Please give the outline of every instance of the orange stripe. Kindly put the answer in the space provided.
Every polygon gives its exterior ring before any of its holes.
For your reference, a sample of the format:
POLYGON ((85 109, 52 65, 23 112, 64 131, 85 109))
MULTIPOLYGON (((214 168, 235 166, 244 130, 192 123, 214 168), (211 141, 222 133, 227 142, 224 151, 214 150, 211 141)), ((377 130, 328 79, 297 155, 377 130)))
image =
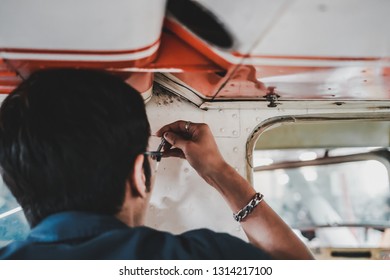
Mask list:
POLYGON ((16 73, 8 70, 1 70, 0 68, 0 80, 3 77, 12 77, 17 76, 16 73))
POLYGON ((230 68, 233 64, 220 56, 213 51, 208 44, 201 40, 186 29, 182 26, 176 22, 166 17, 164 21, 164 26, 175 34, 188 44, 212 61, 224 69, 230 68))
POLYGON ((144 51, 149 49, 153 47, 158 44, 159 44, 160 40, 160 37, 159 39, 150 45, 147 46, 142 48, 127 50, 115 50, 117 51, 109 50, 101 50, 97 51, 87 50, 63 50, 43 49, 39 49, 17 48, 0 48, 0 52, 21 53, 25 53, 48 54, 74 54, 97 55, 105 55, 126 54, 130 54, 144 51))

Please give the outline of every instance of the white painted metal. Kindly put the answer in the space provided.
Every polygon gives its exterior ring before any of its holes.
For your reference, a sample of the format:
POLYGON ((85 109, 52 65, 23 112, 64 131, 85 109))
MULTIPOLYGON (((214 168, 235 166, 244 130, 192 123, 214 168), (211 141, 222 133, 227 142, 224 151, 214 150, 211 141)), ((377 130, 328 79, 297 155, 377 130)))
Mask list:
MULTIPOLYGON (((22 0, 1 0, 0 5, 0 48, 42 49, 47 50, 100 51, 135 50, 151 46, 159 40, 164 16, 166 0, 133 1, 123 0, 112 1, 104 0, 85 0, 81 1, 73 0, 64 1, 58 0, 38 0, 34 1, 22 0)), ((59 57, 40 54, 29 54, 4 53, 0 56, 7 58, 20 58, 65 60, 70 57, 76 60, 85 60, 85 57, 66 55, 59 57)), ((141 53, 136 53, 117 55, 116 60, 132 60, 146 57, 157 50, 158 44, 152 49, 148 49, 141 53)), ((92 60, 104 60, 101 56, 88 58, 92 60)))
MULTIPOLYGON (((390 36, 388 31, 389 21, 388 12, 390 8, 390 2, 386 0, 375 0, 371 1, 359 0, 293 0, 289 1, 281 0, 274 1, 258 0, 245 0, 241 1, 229 0, 196 0, 215 14, 226 27, 231 30, 237 41, 237 51, 243 53, 248 52, 252 55, 292 56, 349 57, 390 57, 390 36)), ((225 53, 225 57, 230 61, 238 63, 240 59, 225 53)))
POLYGON ((275 22, 271 29, 253 51, 252 54, 295 56, 319 56, 342 57, 390 57, 390 35, 388 31, 389 21, 390 1, 384 0, 372 0, 368 1, 354 0, 294 0, 285 12, 279 16, 279 20, 275 22))
MULTIPOLYGON (((255 131, 274 120, 289 116, 312 117, 316 116, 327 117, 355 117, 374 116, 378 115, 378 109, 369 102, 362 102, 353 107, 347 107, 343 108, 333 105, 333 109, 326 101, 322 102, 327 105, 312 108, 308 102, 295 102, 295 108, 267 108, 263 102, 246 102, 246 107, 229 109, 231 104, 224 106, 224 102, 219 102, 217 107, 213 106, 204 111, 190 103, 176 96, 171 96, 160 93, 153 96, 151 100, 147 105, 147 110, 153 133, 167 123, 181 119, 196 122, 207 122, 216 136, 217 142, 225 159, 245 177, 251 180, 251 171, 247 172, 247 144, 249 140, 254 144, 255 138, 250 140, 255 131), (229 133, 221 133, 222 129, 229 131, 229 133)), ((147 219, 147 225, 176 233, 195 228, 204 227, 222 232, 226 232, 244 239, 246 238, 239 224, 234 221, 230 210, 218 193, 204 182, 189 165, 186 161, 179 159, 164 159, 161 163, 158 171, 155 186, 147 219)), ((390 115, 390 109, 381 109, 379 118, 390 115)))
MULTIPOLYGON (((356 73, 371 67, 375 76, 384 74, 377 70, 389 65, 389 60, 364 62, 331 60, 277 60, 273 58, 253 58, 243 61, 241 57, 234 57, 231 53, 215 50, 230 61, 262 65, 313 66, 350 67, 343 72, 306 73, 260 78, 267 85, 277 84, 283 95, 276 108, 270 108, 265 100, 238 101, 232 102, 221 100, 216 101, 204 100, 183 85, 167 81, 168 76, 157 75, 157 81, 173 90, 177 95, 167 94, 157 89, 146 106, 153 133, 166 124, 180 119, 195 122, 205 122, 210 125, 224 158, 245 177, 251 180, 251 171, 248 164, 252 148, 257 136, 275 122, 285 119, 292 121, 301 118, 354 118, 367 117, 390 118, 390 101, 366 101, 358 95, 354 97, 355 101, 342 99, 286 101, 291 93, 313 93, 319 84, 324 89, 332 88, 332 94, 344 94, 343 81, 351 82, 354 90, 362 86, 352 79, 356 73), (318 81, 311 89, 305 82, 318 81)), ((335 0, 281 0, 277 1, 259 0, 197 0, 211 9, 237 38, 237 51, 254 55, 353 57, 390 57, 388 22, 389 0, 362 1, 354 0, 339 1, 335 0), (250 13, 255 7, 259 14, 250 13)), ((0 48, 11 48, 16 47, 61 50, 86 50, 90 51, 136 49, 149 46, 159 39, 165 8, 165 0, 132 1, 120 0, 114 2, 106 0, 63 1, 57 0, 0 0, 0 48), (20 26, 16 30, 9 26, 20 26)), ((178 159, 163 159, 159 167, 146 225, 176 233, 202 227, 228 233, 246 239, 240 225, 233 220, 230 210, 219 194, 202 180, 186 161, 178 159)), ((380 98, 387 98, 386 86, 379 81, 366 90, 380 98)), ((157 50, 157 45, 145 51, 130 55, 125 59, 137 59, 146 57, 157 50)), ((3 52, 0 57, 12 57, 10 53, 3 52)))

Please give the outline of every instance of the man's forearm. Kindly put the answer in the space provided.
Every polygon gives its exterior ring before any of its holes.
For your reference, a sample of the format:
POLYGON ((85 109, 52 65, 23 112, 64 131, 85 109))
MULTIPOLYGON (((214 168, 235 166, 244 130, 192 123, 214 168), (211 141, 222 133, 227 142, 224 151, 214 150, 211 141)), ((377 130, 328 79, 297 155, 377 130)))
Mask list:
MULTIPOLYGON (((250 242, 257 247, 267 252, 276 259, 312 259, 313 257, 308 249, 285 222, 270 208, 264 200, 241 222, 241 224, 250 242)), ((230 166, 227 164, 218 172, 214 172, 214 174, 210 174, 204 178, 207 182, 218 190, 230 206, 233 212, 237 212, 249 202, 254 196, 256 192, 248 182, 242 177, 230 166)))
MULTIPOLYGON (((254 196, 256 192, 248 182, 236 172, 236 170, 226 163, 218 149, 214 138, 209 127, 205 124, 196 124, 186 121, 177 121, 161 128, 156 134, 165 138, 171 146, 166 150, 164 149, 165 156, 172 156, 186 158, 190 164, 198 173, 203 179, 220 192, 231 208, 233 212, 237 212, 245 206, 254 196)), ((276 259, 311 259, 312 256, 307 248, 294 233, 272 209, 263 200, 241 223, 251 243, 261 249, 267 252, 276 259)))

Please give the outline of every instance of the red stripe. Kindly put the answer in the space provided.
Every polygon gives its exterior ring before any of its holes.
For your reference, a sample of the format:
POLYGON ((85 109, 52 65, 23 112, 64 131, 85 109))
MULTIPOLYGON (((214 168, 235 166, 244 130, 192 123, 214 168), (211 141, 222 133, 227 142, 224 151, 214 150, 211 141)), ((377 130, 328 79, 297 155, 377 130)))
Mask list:
POLYGON ((133 60, 109 61, 78 61, 48 60, 43 60, 21 59, 15 60, 17 59, 8 60, 8 63, 16 69, 23 67, 33 69, 57 67, 98 68, 102 69, 113 68, 143 67, 144 67, 156 59, 157 53, 147 57, 141 59, 133 60))
POLYGON ((17 86, 11 87, 3 87, 1 84, 0 87, 0 94, 8 94, 12 92, 16 87, 17 86))
POLYGON ((153 47, 158 44, 159 44, 160 40, 160 37, 159 39, 150 45, 147 46, 142 48, 127 50, 115 50, 117 51, 109 50, 101 50, 97 51, 87 50, 64 50, 42 49, 38 49, 16 48, 0 48, 0 52, 21 53, 25 53, 48 54, 74 54, 97 55, 105 55, 126 54, 130 54, 144 51, 149 49, 153 47))

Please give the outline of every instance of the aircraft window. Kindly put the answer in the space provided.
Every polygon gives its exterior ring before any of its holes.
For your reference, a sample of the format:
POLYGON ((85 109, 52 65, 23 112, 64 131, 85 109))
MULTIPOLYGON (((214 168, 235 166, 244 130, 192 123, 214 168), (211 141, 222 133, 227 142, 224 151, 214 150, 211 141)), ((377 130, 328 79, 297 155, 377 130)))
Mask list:
POLYGON ((0 178, 0 248, 5 246, 11 242, 15 240, 24 240, 29 232, 29 226, 23 212, 13 196, 0 178))
POLYGON ((275 210, 288 224, 302 233, 311 247, 386 247, 390 245, 384 243, 384 232, 388 232, 390 227, 390 201, 388 149, 366 148, 353 148, 329 149, 254 150, 253 159, 254 168, 253 181, 255 188, 264 193, 268 202, 275 210))

